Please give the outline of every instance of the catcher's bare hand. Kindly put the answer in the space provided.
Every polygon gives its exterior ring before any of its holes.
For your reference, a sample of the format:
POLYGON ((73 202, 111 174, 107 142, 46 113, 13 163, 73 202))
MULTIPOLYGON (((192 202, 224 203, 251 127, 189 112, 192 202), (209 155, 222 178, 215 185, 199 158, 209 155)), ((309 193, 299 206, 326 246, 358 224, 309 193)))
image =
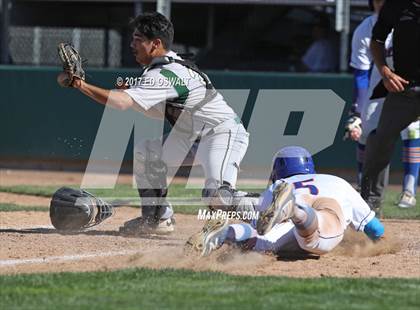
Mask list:
POLYGON ((57 82, 60 86, 65 87, 81 88, 82 83, 84 81, 76 77, 73 77, 73 81, 71 83, 68 73, 64 72, 61 72, 57 77, 57 82))
POLYGON ((74 78, 71 86, 78 89, 82 86, 82 83, 84 83, 84 80, 80 79, 76 77, 77 78, 74 78))
POLYGON ((406 85, 410 84, 409 83, 409 82, 393 72, 387 67, 386 66, 382 69, 383 83, 386 89, 390 92, 400 92, 404 91, 406 85))
POLYGON ((80 55, 78 51, 71 45, 67 43, 60 43, 58 46, 58 54, 61 61, 63 65, 63 73, 57 77, 57 81, 61 87, 74 87, 79 88, 81 84, 81 80, 84 81, 85 79, 85 73, 82 67, 82 60, 80 55))

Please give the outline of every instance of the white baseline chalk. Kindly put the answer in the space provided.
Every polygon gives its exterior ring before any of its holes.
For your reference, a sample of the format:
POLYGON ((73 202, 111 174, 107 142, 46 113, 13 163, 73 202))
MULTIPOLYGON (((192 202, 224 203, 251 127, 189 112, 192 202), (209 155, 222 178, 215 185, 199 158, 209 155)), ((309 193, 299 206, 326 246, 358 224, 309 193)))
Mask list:
POLYGON ((59 256, 54 256, 38 258, 20 259, 14 259, 0 260, 0 267, 14 266, 28 264, 42 264, 46 263, 57 262, 76 261, 86 259, 102 257, 108 257, 126 255, 130 255, 143 253, 139 251, 120 251, 118 252, 92 253, 92 254, 69 255, 59 256))

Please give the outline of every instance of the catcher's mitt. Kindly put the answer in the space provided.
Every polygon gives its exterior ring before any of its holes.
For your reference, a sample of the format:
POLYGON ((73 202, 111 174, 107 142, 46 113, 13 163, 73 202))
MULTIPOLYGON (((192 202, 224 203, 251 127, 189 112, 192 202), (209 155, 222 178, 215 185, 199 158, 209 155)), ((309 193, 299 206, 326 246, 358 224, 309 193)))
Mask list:
POLYGON ((74 189, 66 187, 62 187, 54 193, 50 205, 50 218, 53 226, 58 230, 71 231, 76 231, 96 225, 113 215, 113 207, 102 200, 83 190, 79 189, 74 189))
POLYGON ((66 75, 67 73, 67 78, 62 78, 58 79, 58 83, 63 87, 72 87, 75 77, 85 81, 85 73, 82 67, 82 59, 78 51, 71 45, 67 43, 60 43, 58 46, 58 54, 63 65, 63 70, 66 75))

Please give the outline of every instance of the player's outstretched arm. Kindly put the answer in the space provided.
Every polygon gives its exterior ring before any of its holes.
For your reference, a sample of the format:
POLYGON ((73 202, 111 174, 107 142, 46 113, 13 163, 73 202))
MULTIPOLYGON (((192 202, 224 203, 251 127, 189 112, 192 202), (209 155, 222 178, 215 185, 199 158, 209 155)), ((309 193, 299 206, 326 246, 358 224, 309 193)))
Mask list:
POLYGON ((134 103, 133 99, 126 93, 122 90, 114 89, 112 90, 104 89, 88 83, 80 79, 75 79, 72 85, 72 87, 79 89, 83 93, 97 102, 104 105, 110 106, 115 109, 124 110, 128 109, 132 107, 134 103))

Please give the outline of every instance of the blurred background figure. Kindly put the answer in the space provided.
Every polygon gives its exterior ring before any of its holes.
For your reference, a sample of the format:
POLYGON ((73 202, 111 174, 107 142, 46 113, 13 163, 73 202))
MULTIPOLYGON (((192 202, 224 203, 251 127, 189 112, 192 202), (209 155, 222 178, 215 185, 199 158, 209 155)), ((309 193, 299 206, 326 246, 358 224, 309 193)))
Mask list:
MULTIPOLYGON (((373 27, 377 20, 379 12, 383 5, 384 0, 369 0, 369 8, 373 11, 371 15, 364 19, 356 28, 353 34, 352 39, 350 66, 353 70, 353 102, 347 123, 352 123, 361 122, 361 129, 356 127, 349 132, 350 139, 357 142, 356 154, 357 164, 357 183, 359 190, 361 181, 364 153, 367 137, 371 131, 375 130, 379 117, 383 99, 377 99, 370 101, 369 99, 372 94, 373 89, 381 79, 379 73, 374 67, 373 59, 370 50, 370 44, 373 27), (364 105, 370 105, 369 109, 364 105)), ((381 175, 381 176, 376 182, 376 191, 381 194, 385 185, 389 170, 389 166, 381 175)), ((388 55, 388 61, 392 61, 391 35, 387 41, 388 55)))
POLYGON ((330 38, 330 24, 327 16, 319 15, 316 20, 312 30, 312 34, 313 42, 302 57, 302 63, 305 71, 314 72, 332 72, 336 70, 337 64, 337 52, 335 46, 333 42, 330 38))
MULTIPOLYGON (((361 187, 362 196, 374 209, 376 201, 380 199, 374 189, 375 185, 375 180, 381 172, 390 162, 397 138, 401 130, 420 118, 420 65, 418 60, 420 53, 420 0, 409 0, 403 1, 387 0, 380 11, 377 21, 372 31, 372 39, 370 43, 370 50, 381 77, 382 81, 375 89, 372 97, 376 98, 386 95, 376 131, 371 133, 367 139, 361 187), (386 62, 386 44, 387 38, 393 31, 393 66, 386 62)), ((416 206, 415 192, 418 184, 419 142, 418 136, 413 136, 409 139, 409 135, 405 138, 408 142, 404 144, 405 157, 404 161, 412 164, 412 169, 406 170, 407 176, 404 180, 404 191, 401 196, 398 206, 407 208, 416 206)), ((414 133, 418 130, 419 126, 415 126, 414 133)))

